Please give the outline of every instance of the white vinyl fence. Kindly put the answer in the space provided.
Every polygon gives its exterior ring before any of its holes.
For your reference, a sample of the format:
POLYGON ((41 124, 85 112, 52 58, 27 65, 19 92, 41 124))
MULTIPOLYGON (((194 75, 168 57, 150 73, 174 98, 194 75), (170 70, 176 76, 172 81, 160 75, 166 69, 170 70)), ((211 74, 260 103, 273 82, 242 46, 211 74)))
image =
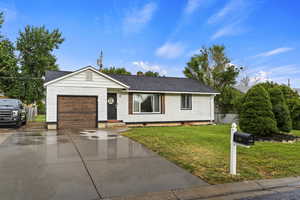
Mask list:
POLYGON ((27 115, 27 121, 31 121, 34 120, 34 119, 38 114, 37 106, 35 105, 31 105, 33 106, 26 106, 25 108, 27 115))
POLYGON ((237 114, 222 114, 216 113, 215 116, 215 122, 218 124, 228 124, 237 123, 238 121, 238 119, 239 115, 237 114))

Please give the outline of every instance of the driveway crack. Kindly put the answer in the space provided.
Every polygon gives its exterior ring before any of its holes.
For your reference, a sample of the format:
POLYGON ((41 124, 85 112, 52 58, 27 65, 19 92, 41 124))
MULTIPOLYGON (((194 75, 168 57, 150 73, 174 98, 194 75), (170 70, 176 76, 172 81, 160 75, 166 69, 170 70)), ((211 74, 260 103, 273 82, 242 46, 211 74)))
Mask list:
POLYGON ((95 182, 87 166, 87 164, 82 155, 81 152, 80 152, 78 147, 74 141, 72 137, 68 132, 67 134, 74 146, 79 156, 86 171, 93 185, 93 187, 94 187, 99 198, 100 199, 104 199, 97 187, 95 182))

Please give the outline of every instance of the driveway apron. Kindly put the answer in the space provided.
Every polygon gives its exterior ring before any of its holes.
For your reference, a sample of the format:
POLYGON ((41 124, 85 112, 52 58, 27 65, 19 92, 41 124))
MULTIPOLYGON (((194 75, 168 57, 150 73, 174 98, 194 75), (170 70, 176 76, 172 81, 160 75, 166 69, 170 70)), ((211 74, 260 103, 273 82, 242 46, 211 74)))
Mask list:
POLYGON ((80 135, 80 131, 76 130, 70 130, 66 131, 16 131, 0 141, 0 199, 20 199, 24 200, 35 199, 85 199, 89 200, 96 199, 127 195, 132 195, 196 186, 207 185, 206 183, 149 150, 142 145, 127 138, 119 135, 114 131, 100 130, 80 135))

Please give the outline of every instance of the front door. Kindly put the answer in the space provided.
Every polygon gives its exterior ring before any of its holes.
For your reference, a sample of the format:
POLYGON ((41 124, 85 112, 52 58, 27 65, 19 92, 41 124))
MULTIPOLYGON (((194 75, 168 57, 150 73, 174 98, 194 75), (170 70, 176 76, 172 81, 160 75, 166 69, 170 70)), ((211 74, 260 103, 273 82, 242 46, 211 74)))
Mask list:
POLYGON ((117 120, 117 95, 114 93, 108 93, 107 96, 107 119, 110 120, 117 120))

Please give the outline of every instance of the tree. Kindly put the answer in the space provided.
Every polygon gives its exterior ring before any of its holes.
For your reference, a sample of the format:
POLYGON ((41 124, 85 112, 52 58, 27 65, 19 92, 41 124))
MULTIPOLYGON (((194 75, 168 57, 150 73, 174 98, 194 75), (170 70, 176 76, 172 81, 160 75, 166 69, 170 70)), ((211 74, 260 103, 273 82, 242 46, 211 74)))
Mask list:
POLYGON ((127 75, 131 75, 131 73, 124 68, 108 67, 110 68, 104 68, 100 71, 106 74, 114 74, 127 75))
POLYGON ((200 50, 200 54, 194 55, 188 63, 183 72, 186 77, 194 79, 199 81, 215 89, 221 93, 220 95, 216 96, 215 100, 218 108, 222 113, 226 112, 227 107, 224 107, 222 101, 228 96, 223 93, 228 92, 228 88, 234 85, 241 69, 241 67, 236 67, 230 63, 230 59, 226 56, 225 51, 225 47, 221 45, 214 45, 209 48, 204 47, 200 50))
POLYGON ((278 87, 276 87, 269 90, 272 106, 272 110, 274 114, 277 124, 278 129, 284 132, 290 132, 292 128, 292 123, 289 109, 287 105, 286 101, 280 88, 278 87))
POLYGON ((144 76, 153 77, 159 77, 160 76, 158 72, 154 72, 149 70, 150 71, 145 72, 144 75, 144 76))
POLYGON ((274 115, 272 111, 272 106, 268 92, 262 87, 262 86, 258 85, 251 88, 246 94, 245 98, 240 115, 239 124, 241 129, 246 132, 254 134, 258 136, 264 136, 273 134, 278 132, 276 120, 274 115))
POLYGON ((289 102, 287 102, 289 106, 291 115, 293 129, 300 130, 300 98, 293 98, 289 100, 287 101, 289 102))
POLYGON ((14 53, 15 49, 13 45, 9 40, 5 39, 0 41, 0 90, 4 92, 5 95, 12 97, 19 98, 20 89, 19 87, 21 83, 18 71, 19 69, 17 65, 17 59, 14 53))
POLYGON ((24 32, 19 32, 19 36, 16 43, 16 48, 19 52, 19 60, 21 68, 20 67, 21 72, 20 76, 22 77, 24 84, 23 92, 21 95, 22 100, 29 104, 40 100, 44 98, 44 94, 43 79, 47 70, 56 70, 59 68, 56 64, 56 58, 53 54, 54 50, 59 48, 59 46, 64 40, 60 31, 57 29, 50 31, 43 26, 41 27, 26 26, 24 32))
MULTIPOLYGON (((19 90, 18 86, 20 85, 18 74, 19 69, 17 65, 17 59, 15 53, 14 55, 15 48, 12 42, 0 35, 0 91, 3 91, 5 95, 18 98, 19 90)), ((4 16, 3 12, 0 12, 0 27, 1 29, 3 22, 4 24, 4 16)))

